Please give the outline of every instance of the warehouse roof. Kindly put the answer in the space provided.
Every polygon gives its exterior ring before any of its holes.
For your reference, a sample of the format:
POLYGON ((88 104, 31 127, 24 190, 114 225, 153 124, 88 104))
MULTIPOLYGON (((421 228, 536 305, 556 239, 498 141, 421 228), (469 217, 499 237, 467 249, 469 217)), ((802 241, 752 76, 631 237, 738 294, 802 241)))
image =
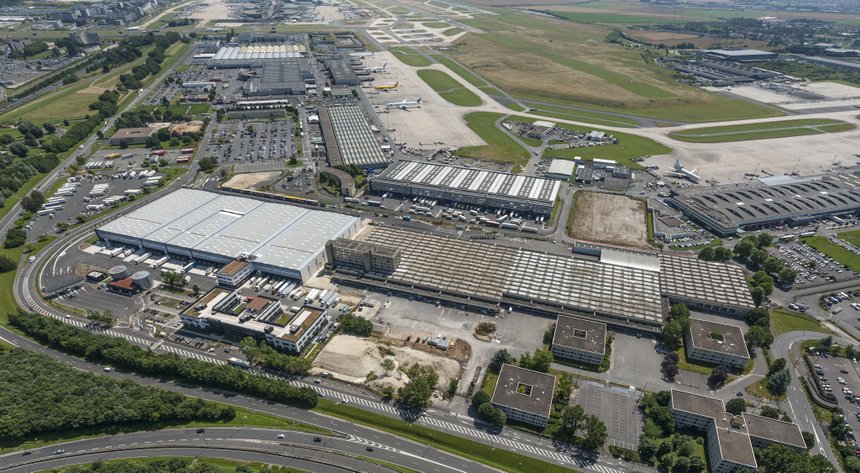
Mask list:
POLYGON ((625 251, 608 248, 602 248, 600 254, 600 261, 603 263, 651 271, 660 271, 660 263, 656 255, 630 251, 625 251))
POLYGON ((744 339, 742 329, 736 326, 698 319, 690 318, 690 324, 691 338, 693 346, 697 348, 745 358, 749 358, 749 354, 744 339))
POLYGON ((546 417, 550 416, 553 394, 556 378, 551 375, 523 368, 509 364, 504 364, 500 370, 498 379, 493 393, 491 403, 546 417))
POLYGON ((505 172, 408 160, 400 160, 393 163, 384 171, 373 177, 374 181, 387 181, 420 187, 441 188, 453 191, 491 195, 533 201, 552 203, 556 200, 561 184, 555 180, 514 174, 505 172))
POLYGON ((362 109, 353 105, 326 107, 321 110, 322 129, 327 148, 332 150, 339 157, 342 164, 353 164, 359 167, 386 165, 389 161, 372 131, 362 109), (334 137, 330 136, 333 131, 334 137))
POLYGON ((660 255, 660 269, 661 293, 670 298, 680 300, 709 302, 713 304, 728 307, 734 307, 746 310, 755 308, 742 268, 731 264, 704 261, 696 258, 665 255, 660 255))
POLYGON ((229 258, 235 258, 246 252, 254 262, 285 268, 299 268, 324 250, 325 241, 341 236, 351 226, 357 224, 358 218, 341 214, 311 210, 284 204, 263 202, 249 198, 223 195, 194 189, 180 189, 98 228, 99 232, 124 236, 185 248, 229 258))
POLYGON ((576 166, 575 162, 571 160, 557 159, 553 159, 547 171, 547 176, 567 176, 568 178, 572 175, 574 171, 576 166))

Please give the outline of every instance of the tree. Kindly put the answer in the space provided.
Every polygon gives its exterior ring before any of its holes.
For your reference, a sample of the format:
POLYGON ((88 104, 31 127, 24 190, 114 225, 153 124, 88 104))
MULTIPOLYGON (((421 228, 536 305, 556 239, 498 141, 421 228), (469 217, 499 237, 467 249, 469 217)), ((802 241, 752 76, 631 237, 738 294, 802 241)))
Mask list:
POLYGON ((185 286, 187 282, 184 275, 180 273, 172 271, 162 270, 161 275, 162 281, 171 289, 177 291, 182 290, 185 286))
POLYGON ((779 358, 774 360, 769 367, 767 374, 769 376, 776 372, 780 371, 786 367, 786 360, 783 358, 779 358))
POLYGON ((757 347, 764 348, 769 348, 775 339, 768 329, 760 326, 752 326, 746 334, 745 337, 748 347, 753 348, 757 347))
POLYGON ((766 272, 770 274, 778 274, 785 266, 783 262, 778 258, 770 256, 762 264, 762 269, 766 272))
POLYGON ((746 411, 747 406, 745 400, 739 398, 735 398, 728 401, 725 406, 726 411, 736 416, 746 411))
POLYGON ((501 349, 496 352, 488 366, 488 368, 491 372, 498 373, 500 370, 503 364, 509 364, 513 362, 513 358, 507 349, 501 349))
POLYGON ((662 432, 662 436, 670 436, 675 430, 675 421, 670 410, 664 406, 654 406, 646 411, 647 418, 662 432))
POLYGON ((536 350, 535 354, 531 357, 527 353, 522 356, 520 360, 520 366, 524 368, 544 373, 548 372, 554 360, 552 353, 547 350, 536 350))
POLYGON ((728 378, 729 372, 728 368, 724 365, 719 365, 713 368, 708 380, 709 384, 713 386, 722 386, 728 378))
POLYGON ((773 278, 764 271, 760 270, 752 274, 750 281, 750 285, 754 287, 762 287, 765 291, 768 296, 772 294, 773 288, 773 278))
POLYGON ((433 391, 438 381, 438 375, 432 367, 428 365, 421 365, 417 363, 409 367, 406 372, 409 382, 398 390, 398 395, 400 404, 408 409, 422 408, 426 406, 432 396, 433 391))
POLYGON ((25 144, 16 142, 9 145, 9 151, 14 155, 22 158, 27 156, 29 149, 25 144))
POLYGON ((773 372, 766 377, 769 389, 773 394, 781 395, 786 392, 791 380, 790 372, 787 367, 783 367, 781 370, 773 372))
POLYGON ((384 372, 386 375, 390 372, 394 370, 396 366, 394 360, 391 358, 384 358, 380 363, 381 367, 383 368, 384 372))
POLYGON ((46 123, 42 125, 46 132, 50 134, 50 133, 54 133, 56 130, 56 126, 50 123, 46 123))
POLYGON ((17 269, 17 264, 15 261, 4 255, 0 255, 0 273, 8 272, 17 269))
POLYGON ((501 427, 505 425, 506 421, 506 414, 501 409, 497 408, 489 402, 485 402, 479 406, 477 410, 480 418, 492 424, 497 427, 501 427))
POLYGON ((732 251, 726 247, 720 246, 714 247, 714 260, 724 262, 731 260, 732 256, 732 251))
POLYGON ((556 324, 554 323, 553 323, 544 334, 543 337, 543 343, 547 345, 551 345, 553 340, 556 328, 556 324))
POLYGON ((658 441, 651 437, 644 435, 640 435, 639 442, 638 453, 642 462, 650 464, 657 452, 659 445, 658 441))
POLYGON ((734 247, 733 251, 738 257, 742 261, 747 261, 750 257, 756 250, 756 244, 749 240, 745 238, 734 247))
POLYGON ((559 427, 555 435, 561 440, 571 444, 574 440, 587 415, 581 405, 575 405, 565 407, 561 412, 559 423, 559 427))
POLYGON ((715 258, 714 249, 712 246, 706 246, 698 253, 698 258, 705 261, 714 261, 715 258))
POLYGON ((677 350, 681 345, 681 341, 685 333, 683 321, 678 318, 667 323, 664 327, 661 333, 661 341, 671 350, 677 350))
POLYGON ((810 456, 807 452, 798 452, 792 448, 781 444, 774 444, 758 452, 758 471, 761 473, 783 473, 787 472, 812 473, 836 473, 838 470, 832 465, 821 455, 810 456))
POLYGON ((779 419, 781 413, 779 409, 771 406, 766 405, 761 408, 760 413, 761 416, 773 419, 779 419))
POLYGON ((198 163, 201 171, 206 173, 210 173, 218 168, 218 163, 217 159, 211 156, 207 156, 200 159, 198 163))
POLYGON ((195 284, 192 287, 192 294, 197 295, 195 294, 199 294, 201 289, 200 289, 199 285, 195 284))
POLYGON ((37 190, 33 190, 32 192, 21 199, 21 205, 23 209, 29 212, 34 213, 38 211, 45 202, 45 198, 43 194, 37 190))
POLYGON ((747 323, 751 326, 760 326, 766 328, 770 326, 770 315, 766 309, 757 307, 753 309, 747 314, 746 319, 747 323))
POLYGON ((803 431, 802 434, 806 447, 808 450, 814 447, 815 445, 815 437, 812 433, 807 431, 803 431))
POLYGON ((472 397, 472 406, 476 408, 485 403, 490 402, 490 395, 482 390, 478 390, 472 397))
POLYGON ((594 450, 600 449, 606 442, 608 435, 607 429, 604 423, 598 418, 592 415, 588 415, 585 420, 585 435, 582 441, 582 446, 587 449, 594 450))
POLYGON ((566 406, 568 405, 573 388, 573 379, 570 373, 563 373, 558 377, 553 397, 553 404, 560 406, 566 406))
POLYGON ((115 319, 114 319, 110 310, 106 310, 102 312, 95 310, 87 310, 86 318, 101 325, 112 326, 116 323, 115 319))
POLYGON ((757 246, 760 248, 766 247, 771 245, 773 241, 773 236, 766 232, 762 232, 756 236, 757 242, 757 246))
POLYGON ((761 249, 757 249, 749 258, 749 263, 755 268, 759 268, 763 263, 769 256, 766 250, 761 249))
POLYGON ((147 148, 153 149, 158 148, 161 146, 161 142, 156 135, 151 135, 146 139, 145 146, 147 148))
POLYGON ((750 289, 750 295, 753 300, 756 307, 758 307, 767 299, 767 294, 764 288, 755 286, 750 289))
POLYGON ((843 441, 847 438, 848 434, 851 430, 850 426, 842 419, 834 419, 830 424, 828 429, 831 435, 838 441, 843 441))
POLYGON ((372 334, 373 328, 373 324, 370 320, 352 313, 346 313, 348 314, 341 315, 339 320, 341 325, 341 330, 346 333, 359 336, 368 337, 372 334))
POLYGON ((662 366, 662 371, 667 381, 672 382, 674 381, 679 372, 679 365, 676 363, 670 363, 662 366))
POLYGON ((4 242, 4 248, 16 248, 22 246, 26 241, 26 232, 21 228, 14 227, 7 231, 4 242))
POLYGON ((797 277, 797 271, 789 267, 784 267, 778 274, 778 278, 782 286, 789 286, 793 285, 797 277))
POLYGON ((680 303, 671 305, 669 312, 669 320, 682 319, 689 319, 691 314, 689 308, 685 304, 680 303))

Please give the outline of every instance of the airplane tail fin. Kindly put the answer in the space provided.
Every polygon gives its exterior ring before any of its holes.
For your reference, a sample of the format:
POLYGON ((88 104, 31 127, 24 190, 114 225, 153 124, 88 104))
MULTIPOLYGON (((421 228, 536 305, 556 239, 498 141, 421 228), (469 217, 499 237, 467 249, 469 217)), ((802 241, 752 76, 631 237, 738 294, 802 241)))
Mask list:
POLYGON ((399 81, 396 81, 395 83, 395 87, 399 86, 399 81))
POLYGON ((421 104, 422 102, 422 98, 419 97, 417 100, 417 103, 421 104))

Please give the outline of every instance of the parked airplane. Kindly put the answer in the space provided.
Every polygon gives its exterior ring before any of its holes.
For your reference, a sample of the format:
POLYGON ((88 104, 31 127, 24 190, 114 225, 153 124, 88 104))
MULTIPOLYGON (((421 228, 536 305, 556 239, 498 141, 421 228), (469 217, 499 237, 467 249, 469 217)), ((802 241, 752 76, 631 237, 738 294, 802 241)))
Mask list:
POLYGON ((399 81, 398 81, 393 84, 385 84, 375 85, 373 88, 376 90, 381 90, 385 91, 394 90, 399 86, 399 81))
POLYGON ((415 101, 409 101, 405 99, 399 102, 386 103, 385 106, 386 109, 393 109, 391 108, 405 110, 411 108, 417 108, 421 107, 422 101, 423 99, 419 98, 415 101))
POLYGON ((700 177, 696 173, 697 169, 690 171, 684 168, 678 159, 674 166, 674 171, 667 171, 665 174, 669 176, 679 178, 686 179, 694 183, 699 183, 700 177))
POLYGON ((387 68, 387 63, 385 63, 381 66, 374 66, 366 68, 369 72, 374 73, 384 72, 387 68))

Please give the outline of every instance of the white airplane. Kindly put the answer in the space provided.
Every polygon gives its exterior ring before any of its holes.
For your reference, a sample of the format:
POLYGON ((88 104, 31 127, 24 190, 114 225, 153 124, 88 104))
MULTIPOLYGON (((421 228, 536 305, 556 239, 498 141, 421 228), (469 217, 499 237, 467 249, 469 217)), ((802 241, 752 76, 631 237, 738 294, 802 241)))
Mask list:
POLYGON ((374 66, 366 68, 367 71, 373 73, 377 73, 384 72, 387 68, 387 63, 385 63, 381 66, 374 66))
POLYGON ((698 169, 693 169, 692 171, 685 169, 678 159, 673 167, 674 167, 674 171, 667 171, 664 173, 668 176, 677 178, 686 179, 694 183, 699 183, 700 177, 696 173, 698 169))
POLYGON ((423 100, 419 98, 415 101, 409 101, 405 99, 399 102, 386 103, 385 106, 386 109, 397 109, 406 110, 412 108, 420 108, 423 100))

